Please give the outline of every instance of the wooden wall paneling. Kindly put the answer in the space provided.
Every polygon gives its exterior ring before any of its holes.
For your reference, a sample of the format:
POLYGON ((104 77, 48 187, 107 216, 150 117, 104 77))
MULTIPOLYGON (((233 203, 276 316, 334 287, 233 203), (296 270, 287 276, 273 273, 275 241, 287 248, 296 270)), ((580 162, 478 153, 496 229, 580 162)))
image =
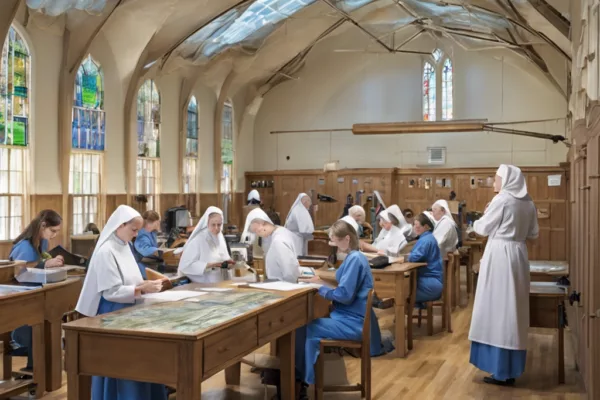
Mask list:
POLYGON ((106 205, 105 209, 106 209, 105 221, 107 221, 114 211, 121 205, 128 205, 127 198, 127 194, 110 194, 106 196, 106 205))
POLYGON ((3 241, 1 242, 0 243, 0 259, 4 259, 5 260, 9 258, 10 252, 13 246, 12 241, 3 241))
POLYGON ((204 214, 208 207, 213 206, 218 206, 218 197, 217 193, 200 193, 199 197, 200 201, 200 217, 204 214))
MULTIPOLYGON (((63 204, 62 194, 52 194, 50 195, 31 195, 31 210, 32 220, 40 211, 47 209, 51 209, 63 214, 61 212, 63 204)), ((49 248, 51 249, 56 246, 60 245, 66 248, 70 247, 70 243, 63 243, 63 239, 64 235, 60 234, 49 242, 49 248)), ((31 221, 24 221, 24 226, 28 225, 31 221)), ((62 229, 69 229, 63 226, 62 229)))
POLYGON ((242 192, 232 193, 232 203, 230 207, 231 213, 230 211, 229 225, 235 225, 238 229, 240 233, 242 232, 244 227, 245 221, 243 221, 242 208, 245 203, 246 195, 242 192))
POLYGON ((160 196, 160 210, 154 210, 158 211, 161 217, 165 215, 167 210, 171 208, 185 205, 185 203, 182 195, 175 193, 162 193, 160 196))

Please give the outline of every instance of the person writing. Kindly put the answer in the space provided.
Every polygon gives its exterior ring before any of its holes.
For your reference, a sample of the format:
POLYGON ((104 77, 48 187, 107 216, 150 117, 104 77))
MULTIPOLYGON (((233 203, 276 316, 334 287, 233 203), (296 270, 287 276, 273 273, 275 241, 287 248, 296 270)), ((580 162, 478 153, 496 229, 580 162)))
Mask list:
POLYGON ((313 239, 314 225, 309 210, 312 204, 310 197, 304 193, 300 193, 291 208, 286 219, 285 228, 295 234, 295 239, 296 255, 303 256, 308 254, 308 241, 313 239))

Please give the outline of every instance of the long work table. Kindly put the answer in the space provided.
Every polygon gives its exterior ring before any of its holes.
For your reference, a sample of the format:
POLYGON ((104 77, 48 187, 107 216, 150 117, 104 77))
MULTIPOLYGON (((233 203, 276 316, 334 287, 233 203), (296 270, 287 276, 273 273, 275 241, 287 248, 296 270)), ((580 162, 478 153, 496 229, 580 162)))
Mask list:
POLYGON ((177 400, 198 400, 201 396, 201 382, 224 369, 227 384, 240 385, 240 363, 242 358, 266 344, 276 340, 280 358, 281 374, 281 387, 283 399, 292 400, 295 395, 294 352, 295 330, 316 317, 313 312, 317 290, 312 287, 291 291, 274 291, 234 287, 230 282, 217 285, 231 290, 220 292, 202 292, 202 288, 209 285, 191 284, 178 287, 172 290, 198 291, 198 296, 179 301, 159 302, 146 302, 116 312, 78 320, 63 325, 66 336, 66 362, 69 400, 90 400, 91 376, 100 376, 164 384, 177 389, 177 400))

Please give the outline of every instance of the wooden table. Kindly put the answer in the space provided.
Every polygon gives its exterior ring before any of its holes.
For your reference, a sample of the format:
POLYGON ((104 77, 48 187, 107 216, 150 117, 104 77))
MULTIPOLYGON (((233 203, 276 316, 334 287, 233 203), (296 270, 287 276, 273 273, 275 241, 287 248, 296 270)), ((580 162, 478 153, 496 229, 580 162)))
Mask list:
POLYGON ((462 242, 462 246, 469 248, 468 254, 467 271, 467 294, 474 293, 476 288, 476 282, 475 277, 474 264, 479 263, 484 251, 487 242, 487 238, 479 237, 475 239, 464 238, 462 242))
MULTIPOLYGON (((225 321, 204 329, 192 325, 197 322, 190 321, 188 331, 167 330, 155 325, 150 329, 139 328, 131 329, 109 328, 103 320, 108 316, 117 318, 124 314, 129 321, 133 312, 155 312, 164 306, 160 304, 143 304, 100 316, 82 319, 63 325, 67 339, 66 358, 69 400, 90 400, 91 376, 102 376, 164 384, 177 388, 177 400, 198 400, 201 396, 201 382, 224 369, 227 384, 240 385, 240 362, 242 358, 271 341, 276 340, 281 362, 281 387, 283 399, 293 400, 295 395, 295 379, 294 352, 295 330, 312 319, 312 303, 317 291, 313 287, 289 292, 271 292, 281 297, 225 321)), ((213 296, 225 295, 224 293, 214 293, 200 297, 198 309, 207 307, 201 303, 213 296)), ((172 302, 163 307, 196 307, 187 302, 172 302)), ((190 284, 172 290, 196 290, 206 285, 190 284)), ((253 289, 235 288, 230 293, 266 292, 253 289)))
MULTIPOLYGON (((393 298, 395 311, 395 344, 397 357, 405 357, 407 353, 406 328, 406 306, 407 300, 410 294, 410 278, 411 274, 416 273, 416 269, 426 265, 426 263, 408 263, 396 263, 382 269, 371 269, 374 281, 374 288, 378 297, 383 298, 393 298)), ((335 271, 320 269, 316 271, 320 278, 333 284, 337 284, 335 277, 335 271)), ((412 319, 409 319, 409 330, 412 326, 412 319)))
POLYGON ((45 391, 46 379, 44 320, 44 305, 45 294, 43 288, 19 293, 0 295, 0 338, 3 342, 3 365, 2 382, 0 382, 0 399, 26 392, 34 382, 36 386, 36 398, 41 398, 45 391), (33 334, 32 342, 34 367, 33 374, 33 379, 19 380, 12 380, 12 358, 10 354, 10 333, 17 328, 26 325, 32 326, 33 334))
POLYGON ((558 363, 558 384, 565 383, 564 344, 564 324, 563 315, 565 309, 564 301, 567 296, 567 288, 555 284, 550 282, 532 282, 530 290, 530 327, 547 328, 558 329, 558 347, 557 351, 558 363))
POLYGON ((532 281, 545 282, 555 282, 561 277, 569 275, 569 265, 567 261, 541 261, 537 260, 535 261, 530 261, 530 275, 532 281))

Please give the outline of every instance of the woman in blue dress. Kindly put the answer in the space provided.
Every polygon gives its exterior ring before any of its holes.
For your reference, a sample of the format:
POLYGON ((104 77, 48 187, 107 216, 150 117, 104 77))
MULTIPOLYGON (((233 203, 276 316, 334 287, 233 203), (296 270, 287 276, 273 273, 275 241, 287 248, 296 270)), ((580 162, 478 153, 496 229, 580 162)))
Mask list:
POLYGON ((142 261, 143 258, 151 258, 153 257, 160 258, 162 254, 158 247, 157 234, 160 228, 160 215, 155 211, 150 210, 145 212, 142 216, 144 221, 143 227, 139 230, 133 246, 134 255, 139 267, 143 278, 147 280, 146 270, 146 266, 142 261))
MULTIPOLYGON (((130 207, 121 204, 110 217, 100 236, 90 262, 84 283, 76 309, 81 314, 90 317, 119 310, 134 305, 136 300, 144 293, 155 293, 160 291, 162 286, 162 280, 144 281, 128 243, 136 236, 143 223, 143 219, 137 211, 130 207)), ((127 380, 94 376, 92 380, 92 400, 167 400, 167 392, 164 385, 127 380)))
MULTIPOLYGON (((53 268, 62 266, 64 262, 62 256, 51 258, 45 254, 48 249, 48 241, 54 238, 59 233, 62 223, 62 218, 58 213, 52 210, 43 210, 38 214, 18 237, 14 240, 12 249, 9 258, 12 260, 18 260, 30 263, 37 262, 36 269, 53 268)), ((13 355, 20 355, 27 356, 27 366, 21 370, 27 372, 33 372, 32 333, 32 327, 25 325, 12 332, 13 347, 15 347, 13 355)))
POLYGON ((442 258, 438 244, 432 233, 436 224, 426 214, 422 213, 414 219, 413 232, 419 237, 411 252, 405 259, 409 262, 424 262, 428 265, 417 269, 417 282, 416 303, 420 306, 425 302, 437 300, 441 298, 443 287, 443 277, 442 258))
MULTIPOLYGON (((319 343, 321 339, 361 340, 366 308, 368 293, 374 286, 371 270, 366 257, 358 251, 359 243, 355 229, 345 221, 339 220, 332 225, 329 231, 330 241, 337 247, 339 252, 348 254, 336 273, 337 288, 328 287, 326 283, 316 276, 304 281, 320 284, 319 295, 333 302, 333 310, 328 318, 320 318, 313 321, 304 328, 296 330, 296 368, 299 380, 305 383, 303 391, 307 384, 315 384, 314 368, 319 354, 319 343)), ((381 335, 377 319, 374 313, 371 309, 371 355, 377 356, 382 354, 381 335)))

